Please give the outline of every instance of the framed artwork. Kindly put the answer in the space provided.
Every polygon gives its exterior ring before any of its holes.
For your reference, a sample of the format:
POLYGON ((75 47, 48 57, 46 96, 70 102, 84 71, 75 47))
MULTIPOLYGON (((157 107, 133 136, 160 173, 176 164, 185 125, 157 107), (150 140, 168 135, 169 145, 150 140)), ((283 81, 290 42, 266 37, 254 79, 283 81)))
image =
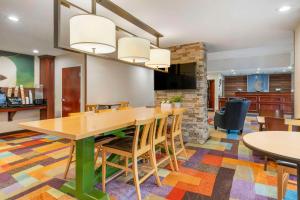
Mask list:
POLYGON ((3 51, 0 51, 0 87, 13 87, 17 86, 22 85, 26 88, 29 88, 34 87, 34 56, 16 53, 3 51))
POLYGON ((247 92, 269 92, 269 75, 265 74, 255 74, 253 75, 248 75, 247 78, 247 92))

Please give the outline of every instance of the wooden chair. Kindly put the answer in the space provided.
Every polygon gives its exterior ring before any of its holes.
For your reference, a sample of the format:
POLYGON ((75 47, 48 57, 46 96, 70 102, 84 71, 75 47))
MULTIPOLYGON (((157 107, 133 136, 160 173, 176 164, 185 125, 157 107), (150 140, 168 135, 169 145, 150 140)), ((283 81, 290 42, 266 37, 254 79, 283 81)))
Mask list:
POLYGON ((97 110, 97 105, 95 104, 88 104, 85 106, 85 110, 88 111, 92 111, 96 112, 97 110))
POLYGON ((170 166, 172 171, 174 171, 174 168, 172 160, 170 154, 168 146, 167 136, 168 120, 168 115, 166 114, 159 114, 155 116, 154 133, 152 139, 152 146, 154 155, 154 159, 156 159, 156 150, 155 150, 157 146, 162 144, 163 147, 166 154, 166 156, 160 159, 158 163, 156 160, 157 165, 156 166, 158 169, 158 166, 165 162, 169 160, 170 166))
POLYGON ((171 150, 173 155, 173 159, 175 164, 175 169, 177 172, 179 168, 178 167, 177 156, 182 152, 183 152, 186 158, 187 159, 188 159, 186 151, 183 140, 182 129, 181 131, 182 125, 182 121, 184 110, 185 109, 177 109, 172 112, 173 117, 172 122, 171 129, 169 133, 171 142, 171 150), (176 148, 176 143, 175 139, 178 138, 180 143, 180 147, 177 151, 176 148))
MULTIPOLYGON (((99 154, 101 150, 102 145, 115 139, 117 138, 113 135, 109 135, 105 136, 101 136, 95 137, 95 152, 96 150, 95 157, 95 164, 96 164, 99 154)), ((72 140, 71 139, 70 146, 69 156, 68 158, 66 168, 64 174, 64 179, 66 179, 68 174, 69 170, 71 164, 76 161, 75 158, 75 153, 76 141, 72 140)), ((77 113, 70 113, 69 115, 70 117, 73 116, 88 115, 93 113, 95 112, 81 112, 77 113)))
POLYGON ((102 156, 102 183, 103 193, 106 189, 106 165, 110 165, 110 166, 125 170, 125 171, 129 171, 133 173, 134 181, 138 199, 141 200, 140 184, 146 180, 150 175, 154 174, 156 178, 157 185, 161 186, 161 183, 158 174, 154 157, 154 153, 152 152, 151 139, 153 133, 154 119, 150 118, 151 119, 140 120, 136 120, 135 126, 136 126, 134 137, 128 137, 115 140, 103 145, 102 156), (152 169, 143 177, 139 180, 138 171, 138 158, 146 154, 150 155, 149 156, 152 169), (128 158, 132 158, 132 166, 130 167, 128 166, 128 162, 125 162, 125 166, 120 164, 110 162, 106 160, 107 153, 110 153, 122 156, 128 158))
MULTIPOLYGON (((265 117, 265 131, 286 131, 288 130, 288 126, 285 124, 285 120, 284 118, 270 117, 265 117)), ((264 168, 265 172, 267 170, 267 166, 269 158, 266 156, 263 158, 265 159, 264 168)))
MULTIPOLYGON (((289 181, 289 175, 291 174, 297 176, 297 168, 296 170, 297 165, 296 164, 282 161, 277 161, 277 198, 278 200, 282 200, 284 198, 286 191, 287 185, 289 181)), ((286 125, 288 125, 288 131, 292 131, 294 126, 299 127, 300 125, 300 120, 286 119, 285 122, 286 125)), ((295 184, 295 182, 291 181, 290 182, 295 184)), ((300 184, 300 183, 296 183, 299 184, 300 184)))
POLYGON ((117 108, 120 109, 124 108, 129 107, 129 102, 127 101, 120 101, 119 104, 120 102, 120 106, 117 108))

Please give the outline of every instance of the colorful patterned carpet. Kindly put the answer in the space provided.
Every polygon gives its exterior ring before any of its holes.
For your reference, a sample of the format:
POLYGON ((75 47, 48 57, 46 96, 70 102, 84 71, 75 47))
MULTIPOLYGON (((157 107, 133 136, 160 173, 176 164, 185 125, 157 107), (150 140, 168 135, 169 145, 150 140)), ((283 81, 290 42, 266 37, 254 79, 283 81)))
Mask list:
MULTIPOLYGON (((253 200, 276 199, 276 174, 274 170, 274 164, 270 163, 269 171, 263 171, 263 165, 260 159, 252 156, 252 152, 243 145, 238 135, 234 133, 228 135, 224 132, 220 131, 214 131, 212 126, 210 127, 211 137, 205 145, 186 144, 188 151, 189 160, 180 162, 180 168, 179 172, 174 172, 170 171, 168 165, 158 170, 163 184, 162 188, 155 185, 155 179, 152 177, 141 185, 142 195, 144 199, 151 200, 161 200, 165 199, 174 200, 229 200, 253 200)), ((62 179, 68 153, 68 141, 57 137, 39 134, 31 132, 26 132, 10 135, 0 136, 0 199, 30 199, 35 200, 44 199, 51 200, 58 199, 63 200, 74 199, 58 190, 65 181, 62 179)), ((107 184, 107 189, 112 199, 121 200, 136 199, 135 188, 130 174, 127 178, 122 174, 121 176, 107 184)), ((248 133, 257 130, 257 125, 254 117, 248 117, 245 126, 245 132, 248 133)), ((289 200, 296 199, 296 187, 293 185, 289 185, 285 200, 289 200)), ((74 165, 68 177, 74 177, 74 165)), ((208 122, 212 123, 211 118, 208 122)))

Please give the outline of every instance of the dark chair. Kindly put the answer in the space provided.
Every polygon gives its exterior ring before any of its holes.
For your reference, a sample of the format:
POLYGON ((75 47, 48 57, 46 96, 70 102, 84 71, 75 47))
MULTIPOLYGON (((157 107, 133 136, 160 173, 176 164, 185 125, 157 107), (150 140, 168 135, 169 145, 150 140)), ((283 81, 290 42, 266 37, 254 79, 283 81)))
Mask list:
POLYGON ((250 105, 250 101, 243 99, 233 99, 235 100, 228 101, 225 106, 224 110, 215 113, 214 122, 215 129, 217 129, 217 127, 228 130, 227 131, 227 133, 230 133, 230 130, 239 130, 241 134, 243 132, 244 122, 250 105))

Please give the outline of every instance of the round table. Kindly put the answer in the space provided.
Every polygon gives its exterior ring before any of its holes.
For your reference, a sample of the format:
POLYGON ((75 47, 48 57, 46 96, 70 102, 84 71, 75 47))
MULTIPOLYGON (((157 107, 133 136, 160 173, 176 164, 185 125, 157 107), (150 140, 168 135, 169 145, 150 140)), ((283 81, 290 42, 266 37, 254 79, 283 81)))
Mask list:
POLYGON ((246 146, 251 149, 262 153, 266 155, 275 159, 295 163, 297 164, 297 188, 298 200, 300 200, 300 175, 299 177, 300 171, 300 132, 276 131, 263 131, 259 132, 250 133, 244 136, 243 141, 246 146))

